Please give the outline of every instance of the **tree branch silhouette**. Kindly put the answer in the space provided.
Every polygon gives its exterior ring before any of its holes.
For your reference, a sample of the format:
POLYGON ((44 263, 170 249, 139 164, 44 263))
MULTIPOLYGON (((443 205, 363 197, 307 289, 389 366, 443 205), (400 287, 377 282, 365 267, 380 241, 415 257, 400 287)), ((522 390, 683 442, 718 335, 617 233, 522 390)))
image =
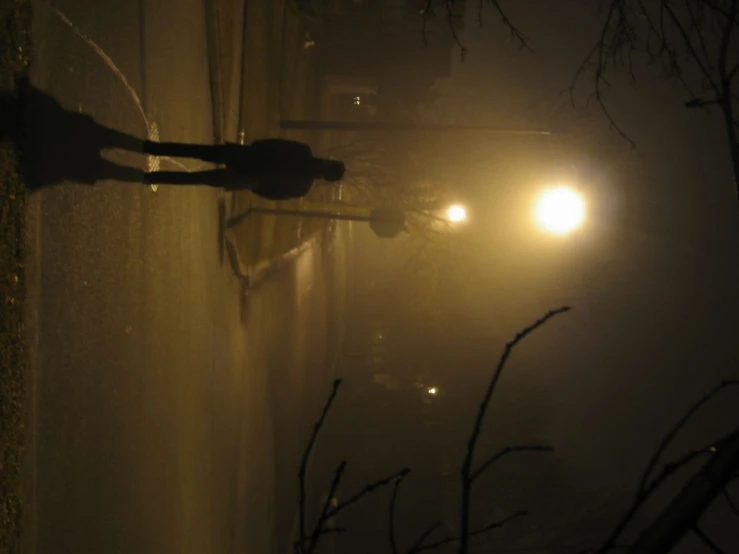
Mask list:
POLYGON ((407 554, 412 554, 416 552, 421 548, 423 544, 432 534, 435 530, 441 527, 441 522, 434 522, 427 530, 423 532, 417 540, 407 552, 407 554))
POLYGON ((733 500, 730 494, 727 489, 724 489, 722 493, 724 498, 733 514, 739 517, 739 508, 733 500))
POLYGON ((333 381, 331 392, 323 409, 320 418, 316 423, 303 455, 300 466, 299 475, 299 543, 301 551, 308 539, 306 532, 306 478, 307 468, 311 453, 315 445, 319 433, 325 421, 326 417, 337 394, 341 382, 340 378, 333 381))
POLYGON ((739 204, 739 132, 737 128, 737 97, 735 78, 739 71, 739 39, 739 0, 727 0, 723 3, 712 0, 608 0, 605 4, 605 14, 598 38, 577 69, 568 90, 574 104, 574 92, 577 85, 589 75, 591 93, 611 127, 633 146, 634 142, 612 115, 604 93, 609 84, 607 75, 621 67, 635 80, 634 59, 637 54, 642 56, 649 62, 659 59, 664 76, 675 79, 688 94, 687 108, 703 108, 718 107, 721 112, 729 150, 739 204))
POLYGON ((411 552, 415 553, 435 549, 445 545, 462 541, 488 532, 502 527, 514 520, 527 515, 528 512, 524 511, 518 511, 500 520, 494 521, 482 528, 463 535, 448 537, 419 547, 411 552))
MULTIPOLYGON (((526 36, 513 22, 508 16, 498 0, 478 0, 476 11, 478 26, 483 27, 483 9, 485 5, 489 5, 496 12, 501 23, 508 31, 511 37, 519 44, 520 48, 534 52, 526 36)), ((455 24, 454 8, 456 3, 455 0, 437 0, 442 4, 448 29, 455 43, 460 48, 460 56, 463 61, 466 59, 467 49, 459 36, 458 30, 455 24)), ((422 25, 421 33, 424 46, 428 45, 427 27, 428 19, 435 16, 434 0, 426 0, 424 7, 421 11, 422 25)))
POLYGON ((347 461, 340 462, 335 472, 328 494, 315 525, 309 536, 306 529, 306 481, 307 469, 311 454, 329 411, 335 399, 342 379, 335 379, 331 391, 320 416, 314 427, 301 461, 299 475, 299 537, 295 544, 295 550, 300 554, 311 554, 315 552, 322 537, 329 533, 336 532, 344 532, 343 527, 338 530, 325 528, 326 522, 334 517, 340 512, 349 506, 356 503, 368 494, 396 480, 401 480, 409 473, 409 469, 405 468, 389 476, 370 483, 343 502, 332 508, 331 504, 347 466, 347 461))
POLYGON ((386 486, 397 479, 401 479, 408 475, 410 471, 407 467, 389 476, 370 483, 333 509, 328 512, 327 518, 333 517, 346 508, 362 499, 366 495, 382 487, 386 486))
POLYGON ((719 445, 723 440, 713 442, 703 447, 689 452, 674 461, 664 464, 660 472, 654 477, 654 471, 666 449, 672 442, 680 431, 691 421, 700 410, 711 402, 722 391, 739 383, 732 380, 723 380, 691 406, 668 432, 660 443, 648 462, 647 466, 638 486, 634 500, 603 544, 598 550, 598 554, 603 554, 611 550, 644 503, 672 476, 679 470, 701 456, 715 454, 719 445))
POLYGON ((734 386, 739 385, 739 381, 735 380, 723 380, 703 396, 692 406, 688 410, 667 433, 653 454, 649 461, 639 484, 639 490, 644 490, 659 460, 665 451, 677 435, 690 421, 697 413, 723 391, 734 386))
POLYGON ((715 554, 724 554, 724 550, 719 547, 697 524, 693 529, 693 532, 709 550, 715 554))
POLYGON ((668 552, 682 539, 685 534, 696 527, 701 516, 734 477, 739 469, 739 426, 733 432, 716 442, 710 458, 695 475, 691 477, 663 512, 642 533, 628 553, 633 554, 644 554, 658 552, 668 552))
POLYGON ((325 500, 320 514, 314 527, 314 530, 311 535, 308 552, 314 552, 317 547, 323 531, 325 524, 328 519, 328 513, 331 502, 335 495, 347 465, 347 461, 341 461, 335 472, 326 500, 325 500))
POLYGON ((460 546, 459 550, 460 554, 465 554, 468 549, 468 542, 470 535, 470 512, 471 490, 473 482, 472 464, 485 416, 505 365, 513 349, 530 334, 542 326, 552 318, 570 310, 570 306, 565 306, 550 311, 532 324, 517 333, 513 339, 507 343, 501 356, 479 407, 478 411, 468 443, 466 455, 463 462, 461 472, 462 496, 461 501, 460 546))
POLYGON ((553 450, 552 446, 538 445, 521 445, 519 446, 509 446, 505 447, 496 454, 487 460, 476 470, 470 475, 470 479, 473 481, 489 468, 494 463, 508 454, 516 452, 552 452, 553 450))
POLYGON ((405 477, 397 478, 394 484, 389 507, 389 522, 388 531, 392 554, 397 554, 398 552, 397 543, 395 533, 395 513, 399 489, 405 477))

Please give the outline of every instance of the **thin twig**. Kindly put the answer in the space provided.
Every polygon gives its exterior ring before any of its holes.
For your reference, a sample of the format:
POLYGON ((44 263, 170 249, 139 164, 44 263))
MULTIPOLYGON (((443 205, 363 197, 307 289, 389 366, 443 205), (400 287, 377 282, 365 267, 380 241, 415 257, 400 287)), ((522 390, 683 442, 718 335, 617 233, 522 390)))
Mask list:
POLYGON ((514 520, 527 515, 529 513, 525 511, 519 511, 501 520, 495 521, 480 529, 471 532, 465 535, 444 538, 427 544, 416 549, 414 553, 435 549, 441 546, 452 543, 460 542, 464 539, 468 539, 501 527, 514 520))
POLYGON ((696 525, 692 529, 694 533, 704 544, 709 550, 715 554, 724 554, 724 550, 719 547, 700 527, 696 525))
POLYGON ((424 7, 421 12, 422 22, 421 35, 424 47, 428 47, 428 43, 427 28, 428 18, 433 16, 433 11, 432 0, 426 0, 426 3, 424 7))
POLYGON ((733 124, 733 107, 730 101, 731 87, 726 85, 735 70, 739 73, 739 65, 727 68, 727 54, 734 43, 732 37, 739 24, 736 14, 737 2, 733 0, 724 4, 710 0, 660 0, 653 2, 642 0, 607 0, 604 20, 597 40, 574 74, 569 91, 574 104, 574 91, 579 81, 593 70, 592 95, 611 127, 633 146, 634 142, 619 125, 609 109, 604 96, 605 89, 609 84, 605 75, 617 67, 625 67, 629 76, 634 80, 633 59, 634 54, 645 54, 649 62, 659 60, 666 76, 675 78, 688 93, 690 98, 685 107, 704 107, 717 104, 724 113, 735 173, 739 174, 739 148, 733 124), (694 65, 710 92, 692 90, 690 65, 694 65), (716 52, 710 47, 720 45, 716 52))
POLYGON ((315 525, 314 530, 311 536, 309 547, 307 553, 315 552, 321 537, 321 532, 324 528, 325 523, 328 519, 327 514, 331 503, 335 495, 347 465, 347 461, 341 461, 335 472, 326 500, 324 502, 321 512, 315 525))
MULTIPOLYGON (((342 533, 346 532, 346 528, 340 527, 333 527, 331 528, 325 528, 320 531, 319 535, 335 534, 342 533)), ((300 541, 295 541, 294 545, 296 550, 300 551, 300 541)), ((306 538, 306 542, 311 540, 311 538, 306 538)))
POLYGON ((720 101, 716 99, 708 99, 708 100, 695 97, 690 100, 685 102, 684 105, 687 108, 701 108, 708 107, 713 105, 720 104, 720 101))
POLYGON ((733 79, 735 71, 739 64, 733 69, 729 70, 729 52, 733 44, 732 37, 739 14, 739 0, 733 0, 730 5, 729 14, 723 32, 719 54, 718 69, 720 85, 720 90, 715 95, 721 99, 721 108, 728 140, 737 197, 739 203, 739 133, 737 133, 737 122, 735 116, 735 106, 732 99, 735 95, 733 88, 733 79))
POLYGON ((341 379, 337 379, 333 382, 331 392, 323 409, 321 416, 315 425, 311 436, 302 458, 299 473, 299 514, 300 536, 299 540, 301 547, 307 542, 306 528, 306 473, 310 455, 317 439, 318 434, 323 425, 329 410, 336 396, 338 389, 341 384, 341 379))
POLYGON ((342 510, 358 501, 363 497, 379 488, 387 485, 396 479, 405 477, 410 471, 407 467, 387 477, 376 481, 367 485, 362 489, 334 508, 327 513, 327 518, 333 517, 342 510))
MULTIPOLYGON (((613 60, 614 52, 609 50, 608 35, 613 21, 617 13, 620 14, 624 13, 622 6, 618 5, 624 0, 612 0, 607 15, 606 20, 602 28, 601 35, 592 52, 597 54, 597 61, 595 66, 594 87, 594 96, 603 113, 609 122, 610 127, 616 130, 622 138, 634 147, 635 143, 618 124, 605 103, 603 96, 603 85, 609 85, 605 77, 607 69, 609 58, 613 60)), ((587 58, 581 67, 586 67, 591 58, 587 58)), ((623 44, 616 33, 616 44, 623 44)), ((615 28, 618 30, 621 26, 616 18, 615 28)))
POLYGON ((398 554, 397 543, 395 533, 395 512, 399 488, 403 481, 404 477, 400 477, 395 481, 389 507, 389 538, 391 546, 391 550, 392 554, 398 554))
POLYGON ((722 494, 731 510, 734 514, 735 515, 739 517, 739 508, 733 500, 728 491, 728 490, 724 489, 722 493, 722 494))
POLYGON ((718 92, 718 87, 710 68, 701 58, 700 54, 693 45, 687 30, 668 1, 661 4, 662 9, 667 13, 674 26, 682 38, 685 46, 693 60, 697 65, 703 76, 710 85, 711 89, 718 92))
POLYGON ((462 61, 465 61, 467 52, 467 49, 462 42, 457 32, 456 27, 454 21, 454 17, 453 8, 454 0, 445 0, 446 15, 447 19, 447 23, 453 38, 455 42, 460 49, 460 56, 462 61))
POLYGON ((473 481, 478 477, 491 465, 509 453, 518 452, 552 452, 554 448, 544 445, 522 445, 518 446, 507 446, 487 460, 476 470, 470 475, 470 479, 473 481))
POLYGON ((639 484, 638 490, 643 491, 646 487, 659 460, 667 448, 677 435, 696 414, 700 409, 706 405, 722 391, 728 388, 739 384, 739 380, 723 380, 702 397, 680 418, 669 432, 665 436, 653 454, 649 461, 639 484))
POLYGON ((509 30, 511 34, 519 43, 522 48, 528 50, 533 53, 534 51, 529 44, 526 37, 511 21, 500 5, 499 0, 490 0, 492 6, 494 7, 503 23, 509 30))
POLYGON ((525 338, 552 318, 570 310, 570 306, 565 306, 550 311, 532 324, 517 333, 513 339, 507 343, 497 365, 478 410, 477 416, 468 442, 467 451, 461 470, 462 490, 460 537, 460 553, 463 554, 467 552, 469 533, 469 516, 472 479, 471 477, 474 454, 487 410, 500 377, 507 361, 513 349, 525 338))
POLYGON ((603 554, 615 547, 616 542, 621 535, 634 518, 636 514, 648 499, 663 485, 665 481, 676 473, 680 469, 697 458, 702 455, 713 453, 715 450, 715 446, 708 446, 701 449, 694 450, 689 452, 678 459, 664 465, 659 474, 648 484, 644 488, 639 490, 630 506, 604 543, 597 552, 603 554))
POLYGON ((712 399, 722 390, 735 384, 735 381, 724 380, 698 401, 679 419, 677 423, 667 434, 651 457, 637 490, 635 498, 631 505, 598 551, 601 554, 609 551, 634 518, 641 507, 665 482, 669 478, 682 468, 700 456, 708 454, 713 454, 722 447, 726 439, 721 439, 701 448, 692 451, 671 462, 664 464, 661 471, 656 477, 652 478, 652 473, 662 454, 678 433, 703 406, 712 399))
POLYGON ((418 551, 421 547, 427 538, 436 530, 441 527, 441 522, 434 522, 427 530, 422 533, 418 539, 413 545, 407 552, 407 554, 412 554, 418 551))

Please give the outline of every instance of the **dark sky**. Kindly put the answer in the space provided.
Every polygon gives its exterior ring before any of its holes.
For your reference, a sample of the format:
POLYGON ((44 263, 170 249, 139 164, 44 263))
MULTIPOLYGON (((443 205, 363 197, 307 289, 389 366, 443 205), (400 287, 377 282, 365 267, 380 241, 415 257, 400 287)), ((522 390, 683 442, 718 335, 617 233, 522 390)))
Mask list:
MULTIPOLYGON (((597 109, 571 109, 561 94, 598 32, 596 2, 528 0, 511 4, 509 15, 529 38, 535 53, 519 50, 491 11, 486 11, 482 30, 470 18, 462 39, 469 52, 465 61, 456 61, 453 78, 438 85, 441 117, 457 122, 519 127, 555 126, 571 138, 534 139, 528 144, 497 139, 463 146, 480 158, 460 172, 460 201, 468 190, 475 190, 469 231, 475 235, 474 273, 464 294, 438 303, 443 317, 453 321, 445 341, 436 345, 417 340, 421 326, 381 305, 398 303, 389 291, 414 288, 412 273, 399 285, 399 267, 386 261, 406 257, 413 244, 383 242, 365 236, 355 261, 358 318, 363 320, 350 334, 357 343, 372 329, 368 314, 378 314, 376 325, 395 326, 404 361, 387 370, 408 383, 424 372, 443 384, 445 392, 436 417, 454 428, 441 450, 461 455, 462 441, 481 391, 503 346, 515 332, 551 308, 568 303, 574 310, 549 324, 515 352, 499 390, 503 415, 490 424, 489 448, 511 441, 526 442, 533 434, 556 445, 549 471, 528 458, 523 466, 539 478, 565 476, 567 494, 549 482, 551 497, 533 496, 535 503, 556 502, 580 493, 617 498, 633 489, 651 453, 667 430, 697 398, 723 378, 737 377, 739 305, 739 217, 726 143, 718 113, 685 110, 686 94, 656 74, 657 68, 638 64, 636 83, 615 73, 606 100, 616 120, 636 143, 636 150, 617 136, 597 109), (553 179, 569 178, 589 196, 589 222, 579 233, 565 240, 540 235, 529 223, 527 209, 535 190, 553 179), (507 166, 486 149, 513 149, 507 166)), ((357 421, 397 430, 400 418, 411 428, 419 421, 408 415, 417 397, 379 387, 363 409, 353 404, 357 421), (367 414, 375 401, 385 417, 367 414)), ((680 443, 681 448, 696 447, 737 423, 736 396, 730 393, 691 428, 680 443)), ((391 453, 411 455, 420 449, 401 439, 391 453)), ((382 447, 358 431, 365 455, 382 447)), ((357 372, 355 393, 367 386, 357 372)), ((583 99, 591 89, 585 80, 578 95, 583 99)), ((349 384, 356 365, 344 364, 349 384)), ((450 140, 450 154, 460 145, 450 140)))
MULTIPOLYGON (((572 161, 578 184, 592 194, 591 225, 565 247, 553 246, 567 261, 553 260, 554 274, 536 283, 523 278, 520 296, 535 295, 543 311, 560 303, 572 304, 575 311, 545 331, 547 345, 558 343, 559 364, 547 356, 546 363, 557 370, 539 369, 569 399, 560 414, 560 432, 570 436, 575 420, 602 421, 617 434, 600 456, 607 458, 635 440, 655 440, 643 431, 645 417, 650 421, 649 428, 656 434, 699 392, 728 374, 736 374, 737 253, 739 221, 727 148, 718 114, 686 110, 682 105, 688 96, 668 82, 654 77, 655 67, 637 67, 637 83, 615 77, 606 99, 620 125, 637 142, 635 152, 622 145, 597 110, 571 112, 570 125, 614 153, 592 163, 585 155, 572 161)), ((592 2, 553 2, 529 0, 511 4, 510 16, 530 38, 536 54, 518 51, 491 11, 485 13, 484 29, 469 28, 463 37, 469 52, 466 62, 458 64, 447 89, 459 89, 479 100, 472 104, 482 120, 495 125, 501 105, 510 114, 541 102, 558 102, 595 35, 598 16, 592 2)), ((533 317, 529 301, 527 309, 516 314, 511 323, 533 317)), ((580 98, 588 93, 589 82, 582 83, 580 98)), ((542 357, 531 347, 531 357, 542 357)))

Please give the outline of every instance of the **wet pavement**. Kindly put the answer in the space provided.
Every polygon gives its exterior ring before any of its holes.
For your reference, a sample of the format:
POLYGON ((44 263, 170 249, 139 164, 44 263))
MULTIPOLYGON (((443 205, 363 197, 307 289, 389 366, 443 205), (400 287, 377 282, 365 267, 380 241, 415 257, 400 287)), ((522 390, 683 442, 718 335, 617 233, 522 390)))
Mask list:
MULTIPOLYGON (((218 206, 223 193, 206 187, 161 187, 155 192, 143 185, 109 180, 90 186, 66 183, 30 196, 29 322, 34 387, 29 472, 29 552, 266 552, 284 544, 284 529, 292 523, 296 460, 307 430, 330 385, 333 358, 340 331, 343 283, 342 254, 346 244, 342 226, 250 289, 246 304, 239 302, 240 283, 220 254, 218 206)), ((145 2, 118 0, 97 4, 68 0, 35 6, 33 85, 55 97, 66 109, 91 115, 107 126, 141 137, 157 133, 162 140, 213 141, 204 6, 198 0, 145 2)), ((150 161, 135 153, 112 152, 109 159, 142 168, 150 161)))

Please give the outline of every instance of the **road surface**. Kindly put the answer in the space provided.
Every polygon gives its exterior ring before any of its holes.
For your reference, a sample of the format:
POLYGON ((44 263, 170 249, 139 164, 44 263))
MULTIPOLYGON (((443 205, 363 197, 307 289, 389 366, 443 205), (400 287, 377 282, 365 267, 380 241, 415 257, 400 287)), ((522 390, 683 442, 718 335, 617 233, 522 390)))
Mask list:
MULTIPOLYGON (((291 504, 295 457, 307 427, 330 385, 330 366, 341 302, 341 230, 328 241, 319 241, 252 291, 244 308, 239 301, 239 283, 219 255, 218 208, 221 193, 204 187, 161 187, 155 192, 141 185, 107 180, 90 187, 68 183, 33 194, 30 201, 29 318, 33 388, 28 486, 28 551, 35 553, 94 552, 269 552, 294 515, 291 504)), ((35 5, 33 85, 53 95, 65 108, 94 116, 100 123, 139 136, 157 134, 164 140, 211 142, 213 137, 203 0, 108 1, 59 0, 35 5)), ((111 160, 141 167, 150 162, 137 154, 112 152, 111 160)), ((75 142, 81 137, 53 137, 75 142)))

